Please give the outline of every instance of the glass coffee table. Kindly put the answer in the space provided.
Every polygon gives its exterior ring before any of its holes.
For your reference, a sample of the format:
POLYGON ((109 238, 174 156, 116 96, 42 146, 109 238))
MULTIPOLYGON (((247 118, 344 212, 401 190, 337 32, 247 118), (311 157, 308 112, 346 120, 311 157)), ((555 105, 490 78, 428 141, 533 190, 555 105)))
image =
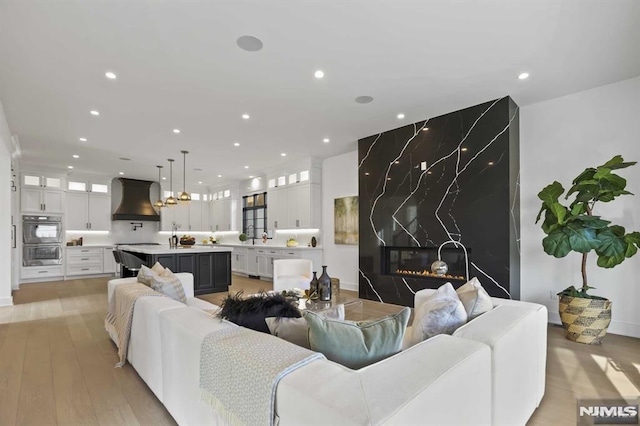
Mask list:
POLYGON ((345 308, 345 315, 346 317, 348 312, 362 307, 362 300, 358 298, 345 295, 333 295, 330 301, 324 301, 317 299, 312 299, 300 298, 297 302, 297 307, 302 311, 322 312, 333 309, 337 305, 343 304, 345 308))

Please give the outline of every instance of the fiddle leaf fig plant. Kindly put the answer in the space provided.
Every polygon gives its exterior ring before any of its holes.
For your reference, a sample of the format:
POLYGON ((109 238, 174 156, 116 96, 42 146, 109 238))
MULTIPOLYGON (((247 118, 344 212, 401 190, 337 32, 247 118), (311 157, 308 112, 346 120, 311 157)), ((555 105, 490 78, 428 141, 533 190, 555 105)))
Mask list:
POLYGON ((558 295, 599 299, 603 299, 586 293, 591 288, 588 284, 586 270, 587 254, 593 250, 598 257, 597 265, 604 268, 612 268, 636 254, 640 245, 640 232, 626 232, 625 228, 593 214, 593 210, 597 202, 610 202, 622 195, 634 195, 626 189, 627 181, 612 171, 633 166, 637 162, 624 162, 622 156, 617 155, 597 168, 588 168, 573 180, 571 188, 567 192, 564 199, 572 198, 569 205, 561 204, 560 199, 565 190, 559 182, 555 181, 539 192, 538 196, 543 202, 535 222, 538 223, 544 217, 541 226, 546 235, 542 242, 543 248, 546 253, 560 259, 573 251, 582 254, 582 286, 579 290, 572 286, 562 291, 558 295))

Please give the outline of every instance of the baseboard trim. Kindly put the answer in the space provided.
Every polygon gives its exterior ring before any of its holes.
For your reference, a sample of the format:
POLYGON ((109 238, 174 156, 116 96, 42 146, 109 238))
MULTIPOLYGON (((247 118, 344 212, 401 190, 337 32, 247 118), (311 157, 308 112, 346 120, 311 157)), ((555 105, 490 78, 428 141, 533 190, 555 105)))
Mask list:
POLYGON ((7 297, 9 298, 0 298, 0 307, 3 306, 12 306, 13 304, 13 298, 11 297, 7 297))
MULTIPOLYGON (((640 338, 640 324, 636 324, 617 321, 612 321, 608 329, 608 333, 636 338, 640 338)), ((559 313, 555 312, 549 311, 549 322, 555 324, 561 324, 559 313)))
POLYGON ((358 291, 358 284, 354 283, 348 283, 341 281, 340 284, 340 288, 345 290, 352 291, 358 291))

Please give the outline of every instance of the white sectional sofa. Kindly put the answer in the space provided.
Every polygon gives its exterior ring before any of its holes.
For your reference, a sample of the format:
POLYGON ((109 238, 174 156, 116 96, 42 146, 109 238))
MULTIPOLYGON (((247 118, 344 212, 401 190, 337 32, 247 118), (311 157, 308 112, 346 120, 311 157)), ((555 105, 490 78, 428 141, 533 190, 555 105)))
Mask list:
MULTIPOLYGON (((352 370, 325 359, 313 361, 285 376, 277 386, 275 400, 276 425, 376 425, 381 424, 416 425, 484 425, 497 424, 524 425, 541 399, 544 387, 544 369, 546 353, 546 313, 539 305, 497 300, 497 307, 462 327, 452 336, 442 335, 431 338, 382 361, 359 370, 352 370), (516 379, 520 384, 516 393, 512 389, 516 379), (510 376, 516 367, 517 375, 510 376)), ((186 274, 178 274, 185 287, 189 306, 165 298, 153 297, 141 298, 135 305, 128 360, 180 425, 225 424, 223 419, 211 407, 200 402, 200 346, 206 334, 238 325, 213 317, 202 309, 213 310, 215 306, 193 298, 192 282, 186 274)), ((287 351, 292 344, 273 336, 279 351, 287 351)), ((109 297, 116 285, 133 279, 119 279, 109 281, 109 297)), ((416 294, 416 303, 425 294, 416 294)))

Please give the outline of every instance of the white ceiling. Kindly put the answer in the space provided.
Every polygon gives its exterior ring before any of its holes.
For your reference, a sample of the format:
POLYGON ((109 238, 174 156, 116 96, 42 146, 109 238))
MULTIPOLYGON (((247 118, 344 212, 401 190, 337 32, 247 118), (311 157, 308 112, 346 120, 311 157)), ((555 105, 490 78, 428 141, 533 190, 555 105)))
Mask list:
POLYGON ((70 1, 0 0, 0 96, 12 133, 19 135, 23 156, 21 162, 77 171, 116 175, 120 171, 133 178, 157 179, 156 164, 167 165, 166 158, 175 158, 174 176, 182 175, 181 150, 187 149, 187 181, 215 185, 223 179, 244 179, 285 162, 310 156, 328 157, 356 149, 359 138, 510 94, 521 106, 640 75, 640 2, 634 0, 422 1, 303 1, 299 0, 235 1, 70 1), (236 39, 244 34, 261 38, 265 47, 257 53, 238 49, 236 39), (376 99, 366 106, 353 101, 358 95, 371 95, 376 99), (104 72, 113 71, 119 76, 115 81, 105 79, 104 72), (326 72, 322 81, 312 77, 317 68, 326 72), (516 76, 525 70, 532 75, 522 82, 516 76), (101 112, 99 118, 89 115, 91 108, 101 112), (395 117, 401 112, 407 115, 402 122, 395 117), (250 120, 241 119, 243 112, 252 115, 250 120), (172 128, 182 129, 179 135, 172 134, 172 128))

